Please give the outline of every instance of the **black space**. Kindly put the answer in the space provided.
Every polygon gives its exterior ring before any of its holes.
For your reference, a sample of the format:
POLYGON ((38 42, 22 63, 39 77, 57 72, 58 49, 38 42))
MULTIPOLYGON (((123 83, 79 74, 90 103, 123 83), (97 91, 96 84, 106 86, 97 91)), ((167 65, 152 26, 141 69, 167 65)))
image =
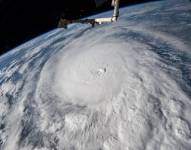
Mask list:
MULTIPOLYGON (((59 22, 60 17, 64 15, 66 19, 76 19, 97 13, 107 9, 111 9, 110 5, 112 0, 108 0, 101 8, 96 8, 94 0, 56 0, 52 1, 44 0, 0 0, 0 55, 13 48, 35 37, 52 29, 57 28, 58 20, 59 22)), ((126 5, 133 4, 139 2, 144 2, 150 0, 122 0, 122 5, 126 5)))

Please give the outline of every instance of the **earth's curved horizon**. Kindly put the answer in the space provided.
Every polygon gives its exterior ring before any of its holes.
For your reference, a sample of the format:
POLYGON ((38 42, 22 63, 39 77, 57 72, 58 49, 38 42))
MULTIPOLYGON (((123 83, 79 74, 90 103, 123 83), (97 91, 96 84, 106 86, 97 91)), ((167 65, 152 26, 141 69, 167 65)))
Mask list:
MULTIPOLYGON (((5 150, 181 150, 191 150, 191 35, 191 3, 186 0, 164 0, 132 6, 120 9, 120 19, 115 23, 99 25, 93 28, 89 25, 74 24, 69 26, 68 30, 62 29, 56 29, 32 40, 16 48, 4 55, 0 56, 0 149, 5 150)), ((109 16, 111 12, 106 12, 96 16, 103 17, 109 16)))

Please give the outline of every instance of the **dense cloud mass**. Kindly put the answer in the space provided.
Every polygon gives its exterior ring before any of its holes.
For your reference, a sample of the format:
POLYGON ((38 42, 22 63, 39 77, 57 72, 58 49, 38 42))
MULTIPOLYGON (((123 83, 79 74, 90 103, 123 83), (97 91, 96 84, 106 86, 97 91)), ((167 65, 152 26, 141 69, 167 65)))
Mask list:
MULTIPOLYGON (((191 144, 191 120, 190 116, 191 110, 191 42, 191 6, 189 2, 178 0, 170 0, 148 3, 121 9, 121 15, 118 22, 110 24, 105 24, 92 28, 88 25, 72 24, 67 30, 63 29, 57 29, 43 35, 20 46, 0 58, 0 149, 5 150, 48 150, 52 149, 57 150, 144 150, 190 150, 191 144)), ((112 12, 107 12, 97 16, 102 17, 107 16, 112 12)))

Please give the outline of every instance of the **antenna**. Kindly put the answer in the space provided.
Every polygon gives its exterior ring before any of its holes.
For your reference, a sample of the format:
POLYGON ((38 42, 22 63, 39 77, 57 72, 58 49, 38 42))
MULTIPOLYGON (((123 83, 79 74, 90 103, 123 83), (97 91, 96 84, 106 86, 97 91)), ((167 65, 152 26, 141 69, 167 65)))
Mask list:
POLYGON ((111 4, 114 8, 112 17, 104 18, 87 19, 79 20, 70 20, 61 18, 58 24, 58 27, 63 28, 61 27, 67 28, 68 24, 77 23, 87 24, 91 24, 93 28, 96 24, 100 24, 107 23, 116 22, 119 16, 119 6, 120 0, 112 0, 112 4, 111 4))

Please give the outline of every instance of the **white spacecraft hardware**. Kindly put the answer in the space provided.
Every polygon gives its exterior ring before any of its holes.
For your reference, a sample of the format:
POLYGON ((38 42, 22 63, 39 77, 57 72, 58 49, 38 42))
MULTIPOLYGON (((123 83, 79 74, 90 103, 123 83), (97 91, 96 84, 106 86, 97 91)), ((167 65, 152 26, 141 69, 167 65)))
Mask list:
POLYGON ((58 24, 58 27, 62 27, 67 28, 68 24, 77 23, 87 24, 91 24, 92 26, 93 27, 98 24, 108 23, 115 22, 116 22, 119 16, 119 6, 120 0, 112 0, 112 4, 111 4, 114 8, 112 17, 104 18, 87 19, 77 20, 70 20, 61 18, 58 24))

